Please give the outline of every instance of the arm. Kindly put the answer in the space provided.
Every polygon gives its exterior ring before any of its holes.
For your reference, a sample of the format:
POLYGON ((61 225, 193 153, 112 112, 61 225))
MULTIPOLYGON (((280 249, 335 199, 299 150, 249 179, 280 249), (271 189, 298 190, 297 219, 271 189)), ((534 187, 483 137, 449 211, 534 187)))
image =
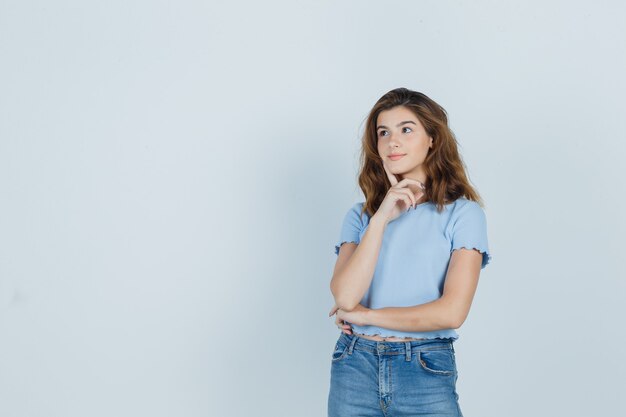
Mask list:
POLYGON ((407 332, 423 332, 444 329, 459 328, 464 322, 469 312, 478 282, 481 267, 482 255, 479 251, 462 248, 453 251, 445 280, 443 295, 438 299, 431 302, 409 307, 388 307, 380 309, 370 309, 365 312, 365 320, 366 324, 407 332))
POLYGON ((344 243, 341 247, 330 284, 330 288, 334 298, 336 306, 346 311, 351 311, 358 305, 371 283, 377 262, 384 232, 387 223, 375 214, 371 219, 368 227, 359 244, 351 243, 344 243))

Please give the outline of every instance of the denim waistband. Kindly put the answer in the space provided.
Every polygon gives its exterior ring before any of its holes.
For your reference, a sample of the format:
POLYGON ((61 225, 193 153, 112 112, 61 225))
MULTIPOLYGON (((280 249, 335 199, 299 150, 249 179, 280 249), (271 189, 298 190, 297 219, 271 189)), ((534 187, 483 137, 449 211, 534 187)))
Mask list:
POLYGON ((377 341, 366 339, 354 334, 347 334, 342 332, 338 340, 347 345, 350 353, 355 349, 388 354, 406 353, 410 355, 410 352, 416 350, 422 350, 448 348, 454 351, 453 345, 454 339, 450 338, 437 338, 421 340, 399 341, 377 341))

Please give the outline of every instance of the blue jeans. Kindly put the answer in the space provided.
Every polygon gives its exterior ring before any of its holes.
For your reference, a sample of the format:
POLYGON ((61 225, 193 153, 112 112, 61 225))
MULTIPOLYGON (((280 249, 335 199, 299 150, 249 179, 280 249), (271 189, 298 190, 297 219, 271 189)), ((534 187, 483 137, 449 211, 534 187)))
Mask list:
POLYGON ((458 401, 459 396, 456 391, 457 374, 453 338, 392 342, 388 341, 380 342, 365 339, 353 334, 341 333, 336 343, 331 360, 331 376, 328 400, 328 417, 374 416, 379 417, 424 416, 448 416, 463 417, 458 401))

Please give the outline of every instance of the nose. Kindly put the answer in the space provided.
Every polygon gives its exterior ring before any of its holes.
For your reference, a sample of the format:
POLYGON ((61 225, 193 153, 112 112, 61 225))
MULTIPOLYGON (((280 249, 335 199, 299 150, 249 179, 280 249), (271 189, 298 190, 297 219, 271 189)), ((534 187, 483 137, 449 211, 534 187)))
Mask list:
POLYGON ((394 135, 390 134, 389 139, 389 143, 390 147, 397 147, 398 143, 398 141, 396 140, 394 135))

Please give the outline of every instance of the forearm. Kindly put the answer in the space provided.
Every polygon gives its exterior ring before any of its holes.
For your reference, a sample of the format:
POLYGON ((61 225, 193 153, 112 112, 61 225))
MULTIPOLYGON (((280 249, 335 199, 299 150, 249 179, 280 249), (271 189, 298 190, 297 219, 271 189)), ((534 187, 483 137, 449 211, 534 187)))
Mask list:
POLYGON ((452 309, 450 304, 444 298, 440 298, 431 302, 408 307, 389 307, 378 309, 371 309, 367 311, 365 321, 369 325, 407 332, 422 332, 457 328, 452 309))
POLYGON ((375 215, 371 219, 366 231, 361 240, 343 268, 332 278, 331 285, 331 290, 336 302, 337 306, 347 311, 351 311, 360 302, 371 283, 378 259, 384 233, 386 226, 386 222, 375 215))

